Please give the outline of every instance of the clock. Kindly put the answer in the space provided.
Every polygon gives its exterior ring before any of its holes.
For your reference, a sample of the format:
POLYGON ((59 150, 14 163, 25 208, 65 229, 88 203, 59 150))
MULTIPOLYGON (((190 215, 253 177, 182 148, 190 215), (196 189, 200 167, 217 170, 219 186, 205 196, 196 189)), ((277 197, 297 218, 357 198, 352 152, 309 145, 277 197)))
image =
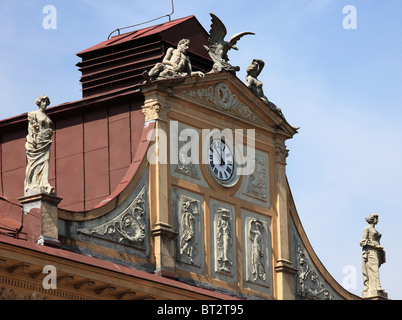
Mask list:
POLYGON ((223 140, 219 139, 215 139, 210 142, 209 155, 209 167, 211 172, 215 179, 217 179, 219 183, 224 184, 224 185, 233 181, 235 167, 234 166, 234 159, 233 154, 229 146, 227 146, 223 140))

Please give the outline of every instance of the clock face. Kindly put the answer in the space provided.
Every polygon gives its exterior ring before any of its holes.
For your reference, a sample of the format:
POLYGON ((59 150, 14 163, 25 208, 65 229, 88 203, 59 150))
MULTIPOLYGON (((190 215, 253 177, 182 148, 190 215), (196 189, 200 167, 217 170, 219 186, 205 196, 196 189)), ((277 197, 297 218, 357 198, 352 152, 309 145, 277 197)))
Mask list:
POLYGON ((226 182, 230 180, 233 176, 234 172, 234 163, 233 154, 231 150, 225 143, 225 142, 219 139, 214 139, 216 140, 211 141, 210 145, 209 154, 209 164, 211 171, 215 178, 216 178, 221 182, 226 182))

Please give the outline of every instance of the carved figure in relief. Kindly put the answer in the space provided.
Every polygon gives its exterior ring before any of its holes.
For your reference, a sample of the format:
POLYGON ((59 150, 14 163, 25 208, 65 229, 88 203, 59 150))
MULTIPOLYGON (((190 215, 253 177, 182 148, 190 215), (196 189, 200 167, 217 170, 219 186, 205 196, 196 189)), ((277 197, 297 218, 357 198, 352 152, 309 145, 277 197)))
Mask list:
POLYGON ((247 194, 256 197, 260 199, 265 200, 267 196, 266 193, 267 176, 266 171, 266 164, 264 160, 261 156, 256 156, 255 161, 255 168, 254 173, 249 176, 249 180, 245 192, 247 194))
POLYGON ((199 71, 193 71, 191 63, 189 58, 187 54, 190 44, 190 40, 186 39, 182 39, 178 44, 176 49, 172 48, 168 49, 162 63, 158 63, 149 71, 144 71, 143 76, 147 82, 155 80, 194 75, 198 75, 204 77, 203 73, 199 71))
POLYGON ((218 209, 217 230, 217 235, 216 233, 218 249, 220 253, 218 259, 219 269, 224 271, 231 272, 231 267, 233 263, 230 259, 230 250, 233 243, 232 237, 231 222, 231 211, 223 208, 218 209))
POLYGON ((184 198, 182 202, 183 206, 180 221, 180 254, 186 254, 189 262, 189 263, 193 264, 193 258, 196 254, 195 241, 195 219, 194 215, 198 215, 198 210, 197 205, 192 205, 199 203, 196 201, 192 201, 188 198, 184 198))
POLYGON ((362 248, 362 260, 363 282, 363 297, 373 295, 381 294, 384 290, 381 286, 380 282, 379 269, 382 264, 386 262, 384 247, 380 245, 380 239, 382 235, 375 228, 375 226, 379 220, 377 214, 371 214, 364 219, 370 225, 364 228, 363 237, 359 244, 362 248))
POLYGON ((239 50, 235 45, 244 35, 255 35, 251 32, 242 32, 234 35, 226 42, 224 38, 227 36, 227 31, 225 26, 219 18, 212 13, 210 13, 212 25, 211 26, 209 38, 209 46, 204 46, 208 52, 210 56, 214 62, 213 68, 211 71, 212 73, 216 72, 227 71, 233 73, 240 70, 240 67, 232 65, 228 63, 229 59, 227 54, 230 49, 239 50))
POLYGON ((45 112, 47 107, 50 103, 49 97, 42 95, 36 99, 36 105, 40 108, 36 111, 28 112, 28 132, 25 145, 27 161, 25 181, 24 182, 24 192, 25 196, 39 193, 50 194, 54 194, 54 189, 48 182, 49 173, 50 149, 52 142, 52 138, 53 132, 51 128, 52 122, 45 112))
POLYGON ((266 274, 264 260, 264 254, 263 233, 264 227, 262 222, 256 219, 251 219, 249 222, 249 237, 252 242, 251 252, 252 274, 254 278, 253 280, 257 281, 259 277, 261 280, 265 281, 266 277, 266 274))

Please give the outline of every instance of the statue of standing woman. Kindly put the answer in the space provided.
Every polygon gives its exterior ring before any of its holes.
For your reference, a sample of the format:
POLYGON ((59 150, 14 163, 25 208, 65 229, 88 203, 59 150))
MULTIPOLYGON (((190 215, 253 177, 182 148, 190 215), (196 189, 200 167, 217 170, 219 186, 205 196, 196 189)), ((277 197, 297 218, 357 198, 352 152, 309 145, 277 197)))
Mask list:
POLYGON ((363 238, 360 242, 360 246, 363 248, 362 255, 363 284, 363 298, 378 296, 382 296, 386 297, 386 294, 382 288, 380 282, 379 269, 382 264, 385 263, 385 254, 384 247, 380 245, 380 239, 382 235, 375 228, 375 226, 378 222, 378 214, 371 214, 365 219, 369 225, 364 228, 363 238))
POLYGON ((54 189, 48 182, 49 171, 50 149, 52 142, 52 138, 53 132, 51 128, 52 122, 45 112, 47 107, 50 103, 49 97, 42 95, 36 99, 36 105, 40 108, 36 111, 28 112, 28 133, 26 137, 26 145, 25 143, 27 160, 26 175, 24 185, 24 192, 25 196, 42 193, 45 194, 54 194, 54 189))

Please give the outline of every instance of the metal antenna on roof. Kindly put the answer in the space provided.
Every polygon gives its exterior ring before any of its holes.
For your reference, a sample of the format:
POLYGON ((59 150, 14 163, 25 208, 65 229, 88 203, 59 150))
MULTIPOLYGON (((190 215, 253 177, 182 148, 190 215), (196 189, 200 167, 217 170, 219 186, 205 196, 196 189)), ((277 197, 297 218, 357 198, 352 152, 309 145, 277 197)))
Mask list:
POLYGON ((118 35, 120 35, 120 30, 131 28, 145 24, 162 18, 167 17, 169 18, 169 21, 171 21, 171 15, 173 15, 174 11, 174 0, 171 0, 172 12, 168 14, 151 20, 137 24, 130 26, 119 28, 116 29, 109 34, 108 39, 109 40, 113 33, 118 32, 118 35))

